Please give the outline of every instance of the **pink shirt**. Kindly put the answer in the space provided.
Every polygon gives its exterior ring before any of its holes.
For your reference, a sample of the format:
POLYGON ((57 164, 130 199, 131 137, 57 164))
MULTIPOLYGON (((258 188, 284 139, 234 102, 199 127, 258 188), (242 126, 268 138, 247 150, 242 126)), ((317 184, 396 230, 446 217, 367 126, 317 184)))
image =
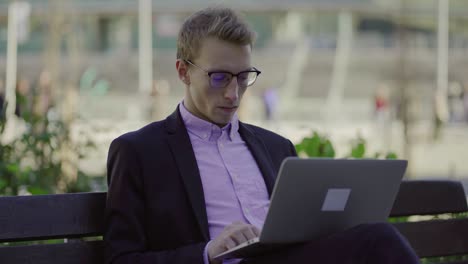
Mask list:
MULTIPOLYGON (((260 170, 246 143, 241 137, 238 131, 239 125, 237 114, 233 118, 229 124, 222 128, 216 125, 192 115, 181 102, 179 109, 190 138, 198 165, 204 193, 210 236, 211 240, 218 236, 226 226, 236 221, 241 221, 262 228, 269 206, 269 195, 260 170)), ((225 262, 223 263, 236 263, 239 261, 225 262)))

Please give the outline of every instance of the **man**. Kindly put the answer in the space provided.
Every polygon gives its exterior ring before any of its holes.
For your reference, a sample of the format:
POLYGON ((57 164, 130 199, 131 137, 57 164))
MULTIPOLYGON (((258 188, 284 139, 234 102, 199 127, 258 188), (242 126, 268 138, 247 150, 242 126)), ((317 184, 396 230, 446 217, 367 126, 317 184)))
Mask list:
MULTIPOLYGON (((212 258, 222 252, 258 235, 265 219, 276 175, 283 158, 296 155, 294 148, 290 141, 267 130, 240 122, 236 114, 244 92, 253 84, 260 73, 251 63, 252 44, 255 35, 241 18, 229 8, 209 8, 195 13, 185 21, 179 34, 176 67, 180 79, 185 86, 185 97, 173 114, 163 121, 155 122, 137 131, 126 134, 113 141, 110 147, 108 161, 109 189, 107 203, 107 229, 104 236, 107 247, 106 263, 221 263, 212 258)), ((361 226, 325 239, 286 249, 266 256, 243 260, 247 263, 301 263, 388 263, 417 263, 417 258, 403 239, 389 225, 361 226)), ((242 260, 230 260, 223 263, 237 263, 242 260)))

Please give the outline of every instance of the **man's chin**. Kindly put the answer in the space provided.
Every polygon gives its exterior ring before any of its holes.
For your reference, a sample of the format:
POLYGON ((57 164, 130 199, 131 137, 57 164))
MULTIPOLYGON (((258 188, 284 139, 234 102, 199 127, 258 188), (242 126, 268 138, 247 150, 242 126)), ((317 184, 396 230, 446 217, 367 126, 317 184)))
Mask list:
POLYGON ((227 117, 225 118, 218 118, 212 121, 212 122, 220 127, 222 127, 226 126, 230 121, 231 123, 232 117, 231 115, 228 119, 227 117))

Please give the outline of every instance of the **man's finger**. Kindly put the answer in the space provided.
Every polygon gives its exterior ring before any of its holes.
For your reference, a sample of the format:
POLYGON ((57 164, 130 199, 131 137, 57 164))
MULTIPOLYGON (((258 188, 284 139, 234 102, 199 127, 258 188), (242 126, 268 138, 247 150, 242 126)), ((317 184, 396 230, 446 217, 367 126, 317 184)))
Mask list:
POLYGON ((230 238, 234 240, 235 243, 236 241, 236 245, 238 245, 247 241, 248 239, 246 235, 245 235, 243 230, 241 228, 240 230, 236 230, 236 231, 230 234, 230 238))
POLYGON ((224 246, 226 249, 227 250, 228 250, 235 247, 236 246, 237 246, 236 242, 230 237, 227 237, 224 241, 224 246))
POLYGON ((255 226, 254 225, 252 229, 256 237, 259 237, 261 232, 260 229, 255 226))
POLYGON ((250 240, 258 236, 259 235, 256 235, 255 231, 253 226, 250 226, 244 230, 243 232, 244 236, 248 239, 246 240, 250 240))
POLYGON ((246 224, 240 221, 236 221, 234 222, 233 222, 225 227, 224 230, 231 230, 236 229, 240 226, 244 225, 246 224))

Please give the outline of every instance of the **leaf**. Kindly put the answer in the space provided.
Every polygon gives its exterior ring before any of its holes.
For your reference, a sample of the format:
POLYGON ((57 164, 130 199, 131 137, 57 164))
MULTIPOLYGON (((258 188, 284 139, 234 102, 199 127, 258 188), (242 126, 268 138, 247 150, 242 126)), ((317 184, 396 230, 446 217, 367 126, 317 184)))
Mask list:
POLYGON ((304 149, 308 157, 319 157, 320 138, 315 136, 314 137, 305 139, 304 145, 304 149))
POLYGON ((365 153, 365 145, 362 141, 358 143, 352 148, 351 156, 354 158, 363 158, 365 153))
POLYGON ((30 172, 24 172, 24 171, 22 172, 17 174, 16 177, 17 181, 19 184, 23 184, 27 185, 31 180, 30 172))
POLYGON ((295 144, 295 148, 297 153, 301 153, 303 150, 303 145, 301 144, 295 144))
POLYGON ((28 186, 27 190, 33 195, 38 195, 47 194, 50 193, 46 190, 38 186, 28 186))
POLYGON ((387 153, 387 154, 385 158, 388 159, 398 159, 398 155, 397 157, 396 153, 392 152, 391 152, 387 153))
POLYGON ((335 157, 335 151, 332 144, 330 140, 326 140, 326 141, 323 147, 323 157, 328 157, 332 158, 335 157))
POLYGON ((12 164, 7 164, 6 166, 6 170, 11 173, 14 174, 15 174, 19 173, 20 169, 19 164, 15 163, 10 163, 12 164))
POLYGON ((6 180, 2 179, 0 179, 0 190, 4 189, 7 185, 8 184, 6 180))

